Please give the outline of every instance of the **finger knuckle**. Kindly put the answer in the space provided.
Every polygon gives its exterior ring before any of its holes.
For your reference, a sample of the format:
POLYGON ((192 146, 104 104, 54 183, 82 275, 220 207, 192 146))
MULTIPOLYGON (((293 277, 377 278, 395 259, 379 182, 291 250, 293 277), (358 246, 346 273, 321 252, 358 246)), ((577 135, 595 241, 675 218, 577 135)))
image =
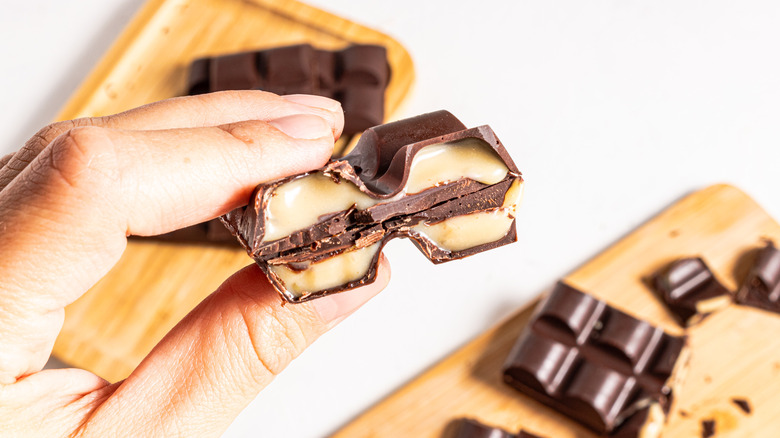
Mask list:
POLYGON ((57 174, 64 182, 73 187, 101 187, 94 184, 115 178, 116 159, 111 142, 104 128, 89 126, 71 128, 55 139, 51 144, 43 164, 57 174))
POLYGON ((59 136, 68 131, 77 127, 88 126, 92 126, 100 123, 101 118, 91 117, 87 117, 77 119, 60 121, 52 123, 42 128, 27 142, 26 147, 38 152, 53 141, 59 136))
POLYGON ((258 138, 263 138, 270 133, 266 123, 259 121, 243 121, 224 125, 217 127, 222 131, 234 139, 239 141, 247 146, 256 146, 258 138))
POLYGON ((42 128, 28 141, 27 145, 39 149, 49 144, 57 137, 63 133, 76 126, 75 120, 67 120, 50 124, 42 128))

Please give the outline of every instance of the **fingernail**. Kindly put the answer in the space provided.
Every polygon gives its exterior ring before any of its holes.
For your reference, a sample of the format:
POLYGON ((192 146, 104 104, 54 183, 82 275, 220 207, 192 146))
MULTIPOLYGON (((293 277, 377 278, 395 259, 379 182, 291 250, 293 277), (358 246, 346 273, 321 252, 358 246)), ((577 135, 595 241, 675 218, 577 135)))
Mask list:
POLYGON ((326 323, 329 328, 334 326, 344 319, 380 292, 386 285, 389 279, 389 265, 383 255, 382 257, 376 279, 374 283, 362 287, 351 291, 347 291, 316 299, 311 302, 313 306, 319 315, 322 321, 326 323))
POLYGON ((291 102, 313 107, 324 109, 330 111, 341 111, 341 104, 337 101, 326 97, 302 94, 295 94, 291 95, 286 95, 281 97, 291 102))
POLYGON ((315 139, 332 136, 332 131, 329 123, 324 119, 316 115, 302 114, 298 114, 274 119, 268 123, 289 136, 298 139, 315 139))

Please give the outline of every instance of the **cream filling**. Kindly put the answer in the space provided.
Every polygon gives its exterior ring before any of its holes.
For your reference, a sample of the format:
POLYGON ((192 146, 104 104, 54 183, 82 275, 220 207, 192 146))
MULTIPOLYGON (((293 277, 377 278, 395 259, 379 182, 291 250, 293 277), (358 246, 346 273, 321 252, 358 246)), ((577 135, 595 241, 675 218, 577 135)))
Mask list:
POLYGON ((336 182, 331 178, 321 173, 314 173, 291 181, 276 188, 266 210, 264 241, 271 241, 284 237, 293 232, 310 226, 315 223, 321 215, 347 210, 354 205, 359 209, 364 209, 377 203, 377 200, 360 191, 357 186, 347 181, 336 182))
POLYGON ((286 289, 298 297, 311 293, 332 288, 363 278, 371 267, 371 263, 379 249, 380 243, 363 248, 344 252, 340 254, 317 262, 309 263, 303 270, 293 269, 284 264, 276 265, 269 265, 269 269, 280 279, 286 289))
POLYGON ((421 224, 414 226, 413 230, 433 241, 439 248, 449 251, 459 251, 479 245, 496 241, 502 238, 509 232, 514 218, 507 209, 499 208, 450 218, 434 224, 421 224))
MULTIPOLYGON (((337 181, 320 173, 315 173, 278 186, 271 195, 266 212, 264 241, 273 241, 315 224, 320 216, 344 211, 354 205, 361 210, 385 201, 372 198, 359 190, 357 186, 345 180, 337 181)), ((468 138, 462 140, 426 146, 417 153, 412 161, 407 182, 399 195, 392 200, 407 194, 418 193, 426 189, 464 178, 468 178, 486 184, 494 184, 503 180, 508 172, 508 168, 492 148, 482 140, 474 138, 468 138)))
POLYGON ((410 167, 408 180, 402 192, 411 194, 418 193, 426 189, 464 178, 468 178, 488 185, 497 183, 504 179, 508 171, 507 167, 493 149, 482 140, 474 138, 468 138, 458 141, 431 145, 423 148, 416 154, 410 167))
POLYGON ((505 194, 504 201, 501 207, 511 209, 513 214, 516 209, 517 205, 519 205, 522 199, 524 191, 524 186, 523 182, 519 178, 512 183, 510 187, 505 194))

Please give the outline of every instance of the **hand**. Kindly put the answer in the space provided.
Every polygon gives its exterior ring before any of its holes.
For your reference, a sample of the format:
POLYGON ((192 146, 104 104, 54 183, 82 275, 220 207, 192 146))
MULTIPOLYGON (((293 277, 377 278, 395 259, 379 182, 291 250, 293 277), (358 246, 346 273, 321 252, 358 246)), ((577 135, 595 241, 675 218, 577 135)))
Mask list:
POLYGON ((246 203, 255 184, 321 167, 328 159, 344 124, 340 104, 322 97, 297 95, 281 97, 265 92, 244 91, 171 99, 112 116, 59 122, 42 129, 18 152, 0 159, 0 436, 218 436, 265 385, 306 347, 383 288, 390 274, 384 258, 374 285, 301 304, 284 306, 258 267, 252 264, 233 275, 168 333, 126 380, 112 384, 87 371, 76 369, 42 370, 64 319, 64 307, 86 292, 119 260, 129 235, 156 235, 208 220, 246 203))

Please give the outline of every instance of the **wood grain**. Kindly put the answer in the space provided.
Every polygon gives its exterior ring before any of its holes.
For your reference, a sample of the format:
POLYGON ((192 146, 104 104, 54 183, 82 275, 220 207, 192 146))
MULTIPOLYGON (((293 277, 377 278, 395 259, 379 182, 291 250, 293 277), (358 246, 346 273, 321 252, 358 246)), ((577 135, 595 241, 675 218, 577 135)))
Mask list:
MULTIPOLYGON (((731 186, 716 185, 686 197, 567 276, 567 281, 623 310, 661 326, 671 333, 683 333, 681 329, 643 283, 642 279, 675 258, 690 255, 702 255, 724 284, 734 290, 744 277, 750 251, 760 246, 763 237, 780 241, 780 226, 746 194, 731 186)), ((576 423, 505 386, 501 380, 501 366, 532 312, 533 304, 481 335, 361 415, 333 436, 338 438, 363 437, 444 437, 448 426, 458 417, 471 417, 515 432, 521 428, 549 437, 589 437, 595 435, 576 423)), ((780 425, 780 316, 756 309, 732 305, 687 331, 693 351, 687 378, 678 394, 663 437, 701 437, 701 420, 715 419, 718 437, 777 437, 780 425), (729 400, 733 397, 746 398, 754 408, 748 416, 729 400)))
MULTIPOLYGON (((354 43, 374 43, 386 46, 392 74, 386 93, 386 114, 393 115, 410 88, 414 77, 412 61, 406 50, 396 41, 384 34, 296 1, 279 0, 149 0, 58 115, 58 120, 112 114, 155 101, 184 94, 188 64, 197 57, 308 42, 322 48, 336 49, 354 43)), ((184 245, 131 241, 121 260, 110 273, 81 298, 66 309, 66 321, 54 347, 54 355, 66 363, 90 370, 110 381, 116 381, 126 377, 159 340, 187 313, 230 275, 251 262, 242 250, 196 245, 184 245)))

